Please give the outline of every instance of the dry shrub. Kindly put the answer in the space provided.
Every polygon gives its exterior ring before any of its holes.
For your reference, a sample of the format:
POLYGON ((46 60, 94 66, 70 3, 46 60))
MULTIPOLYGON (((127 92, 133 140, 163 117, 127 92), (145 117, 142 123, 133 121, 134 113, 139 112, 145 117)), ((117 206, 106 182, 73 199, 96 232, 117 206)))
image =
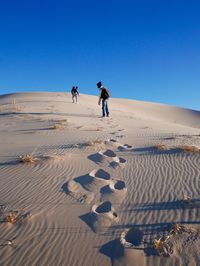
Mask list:
POLYGON ((14 210, 9 211, 9 212, 6 216, 6 221, 9 223, 14 224, 18 222, 20 222, 28 216, 31 214, 27 212, 26 213, 23 207, 23 209, 12 211, 14 210))
POLYGON ((200 152, 200 149, 194 146, 184 145, 179 147, 181 151, 185 152, 189 152, 194 153, 200 152))
POLYGON ((10 211, 6 218, 7 222, 11 223, 12 224, 13 224, 21 220, 21 216, 19 211, 10 211))
POLYGON ((56 123, 53 125, 53 129, 57 130, 61 130, 65 128, 65 125, 61 123, 56 123))
POLYGON ((188 196, 185 196, 183 200, 184 203, 191 204, 192 202, 192 198, 188 196))
POLYGON ((156 146, 155 144, 155 149, 158 150, 166 150, 167 148, 168 147, 164 144, 157 144, 156 146))
POLYGON ((182 233, 184 230, 184 226, 180 225, 179 223, 175 223, 172 227, 171 231, 170 231, 169 235, 174 235, 182 233))
POLYGON ((154 247, 158 253, 159 255, 164 256, 168 256, 173 253, 172 247, 165 239, 161 238, 157 240, 154 240, 154 247))
POLYGON ((160 256, 170 256, 173 252, 173 243, 169 240, 175 236, 175 235, 183 233, 185 230, 184 226, 181 225, 177 223, 173 224, 171 229, 167 236, 158 239, 155 239, 153 245, 156 250, 160 256))
POLYGON ((98 139, 96 140, 87 142, 87 144, 86 145, 90 147, 94 146, 98 144, 102 145, 103 143, 104 145, 104 141, 98 139))
POLYGON ((35 163, 39 160, 37 158, 33 157, 32 153, 31 155, 27 154, 27 155, 20 156, 20 162, 25 163, 35 163))

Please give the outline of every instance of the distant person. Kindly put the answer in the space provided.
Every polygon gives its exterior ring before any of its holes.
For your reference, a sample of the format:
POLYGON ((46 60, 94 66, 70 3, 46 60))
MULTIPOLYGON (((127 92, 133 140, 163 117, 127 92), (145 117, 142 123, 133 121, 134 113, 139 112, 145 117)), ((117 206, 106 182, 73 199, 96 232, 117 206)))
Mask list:
POLYGON ((100 91, 98 104, 100 105, 102 100, 102 117, 106 117, 105 116, 109 117, 108 98, 109 100, 110 94, 110 93, 108 89, 102 86, 102 84, 100 80, 97 84, 98 89, 99 87, 99 91, 100 91))
POLYGON ((73 86, 71 92, 72 96, 72 100, 74 104, 75 102, 77 105, 78 101, 78 95, 79 97, 78 87, 77 86, 73 86))

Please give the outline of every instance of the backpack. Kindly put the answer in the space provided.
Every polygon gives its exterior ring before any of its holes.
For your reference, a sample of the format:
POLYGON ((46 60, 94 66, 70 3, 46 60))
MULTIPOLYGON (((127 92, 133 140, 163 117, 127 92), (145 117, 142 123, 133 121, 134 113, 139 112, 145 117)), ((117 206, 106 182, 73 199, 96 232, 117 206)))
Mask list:
POLYGON ((110 96, 110 95, 107 89, 105 88, 103 88, 101 94, 101 98, 105 100, 109 98, 110 96))

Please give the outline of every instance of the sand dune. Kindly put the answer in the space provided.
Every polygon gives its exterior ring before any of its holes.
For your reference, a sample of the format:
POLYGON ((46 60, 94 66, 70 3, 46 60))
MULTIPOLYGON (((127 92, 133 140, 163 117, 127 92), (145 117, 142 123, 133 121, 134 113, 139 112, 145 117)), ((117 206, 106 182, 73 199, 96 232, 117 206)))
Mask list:
POLYGON ((101 118, 101 108, 97 106, 98 97, 81 94, 79 104, 72 104, 70 95, 62 93, 45 93, 19 93, 0 96, 0 235, 0 265, 78 265, 82 266, 97 265, 200 265, 200 128, 200 112, 160 104, 120 99, 110 99, 111 118, 101 118), (27 155, 34 159, 29 162, 22 162, 21 158, 27 155), (155 243, 161 243, 160 250, 156 249, 155 243), (14 224, 9 220, 12 214, 15 219, 14 224))

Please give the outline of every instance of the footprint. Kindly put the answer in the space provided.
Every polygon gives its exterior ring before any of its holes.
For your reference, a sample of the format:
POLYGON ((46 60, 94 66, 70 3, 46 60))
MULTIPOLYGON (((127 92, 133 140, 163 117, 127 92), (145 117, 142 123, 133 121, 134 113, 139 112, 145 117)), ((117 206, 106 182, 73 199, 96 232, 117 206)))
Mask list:
POLYGON ((125 137, 125 135, 116 135, 117 138, 121 138, 125 137))
POLYGON ((108 140, 112 143, 118 143, 118 141, 114 139, 113 139, 108 140))
POLYGON ((134 228, 130 228, 132 229, 127 229, 122 232, 120 236, 120 241, 121 245, 125 248, 133 248, 140 247, 142 245, 143 247, 143 232, 141 230, 134 228))
POLYGON ((115 147, 121 146, 120 142, 117 140, 111 138, 111 139, 106 140, 105 143, 105 144, 114 146, 115 147))
POLYGON ((113 132, 109 133, 110 135, 114 135, 118 133, 119 132, 113 132))
POLYGON ((116 204, 117 203, 121 203, 125 196, 127 191, 127 189, 124 181, 113 179, 112 179, 108 185, 101 188, 100 192, 101 194, 100 200, 103 201, 109 201, 116 204))
POLYGON ((108 164, 112 167, 115 168, 119 166, 124 166, 126 164, 126 160, 125 159, 120 157, 121 158, 117 157, 117 155, 111 150, 109 149, 105 151, 100 151, 99 154, 103 157, 110 161, 110 163, 108 164), (113 160, 111 161, 109 160, 113 160))
POLYGON ((125 144, 123 145, 118 146, 118 150, 121 151, 129 150, 133 148, 131 145, 125 144))
POLYGON ((111 202, 107 201, 105 201, 105 202, 93 205, 92 208, 91 213, 92 221, 93 225, 92 226, 94 231, 96 232, 100 232, 104 231, 104 232, 114 223, 118 222, 119 219, 117 214, 115 210, 112 206, 111 202))
POLYGON ((111 158, 117 160, 118 157, 116 155, 113 151, 108 149, 109 150, 98 152, 101 154, 106 157, 111 158))
POLYGON ((94 195, 93 193, 86 190, 82 187, 80 183, 79 183, 74 180, 72 180, 66 183, 62 186, 62 189, 73 198, 77 200, 78 202, 83 203, 91 203, 94 197, 94 195))
POLYGON ((101 188, 111 184, 111 188, 112 188, 112 184, 114 181, 111 182, 111 177, 109 173, 102 169, 94 169, 88 174, 77 177, 72 180, 69 181, 62 186, 62 188, 66 193, 79 202, 84 203, 90 203, 94 199, 94 195, 99 198, 100 196, 100 192, 99 192, 101 188))
POLYGON ((112 168, 116 168, 120 166, 123 167, 125 166, 126 162, 126 160, 124 158, 120 157, 119 156, 118 161, 113 161, 109 163, 111 164, 109 164, 112 168))
POLYGON ((90 171, 90 176, 94 177, 101 180, 110 180, 111 178, 109 173, 102 169, 98 169, 97 171, 96 169, 94 170, 91 172, 90 171))

